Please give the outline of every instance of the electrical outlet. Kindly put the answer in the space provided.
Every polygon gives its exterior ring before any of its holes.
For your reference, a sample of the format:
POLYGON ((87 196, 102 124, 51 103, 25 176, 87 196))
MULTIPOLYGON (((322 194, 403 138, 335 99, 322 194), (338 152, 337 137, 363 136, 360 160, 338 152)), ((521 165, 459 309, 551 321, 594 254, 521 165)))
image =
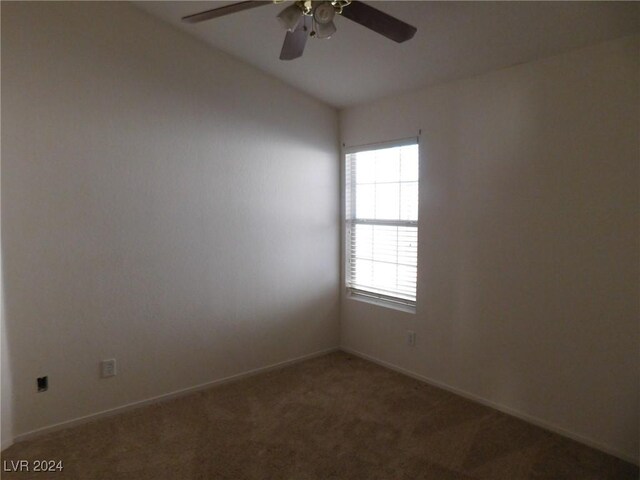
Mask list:
POLYGON ((416 339, 416 335, 414 331, 407 331, 407 345, 411 347, 415 347, 416 339))
POLYGON ((116 360, 114 359, 106 359, 108 360, 103 360, 101 363, 101 376, 104 378, 114 376, 116 375, 116 360))

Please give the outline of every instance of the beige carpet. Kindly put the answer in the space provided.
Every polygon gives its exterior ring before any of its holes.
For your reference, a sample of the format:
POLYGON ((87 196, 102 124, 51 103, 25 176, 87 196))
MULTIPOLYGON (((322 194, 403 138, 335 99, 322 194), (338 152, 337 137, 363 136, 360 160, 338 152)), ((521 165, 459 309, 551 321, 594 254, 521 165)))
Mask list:
POLYGON ((344 353, 335 353, 280 370, 59 432, 15 445, 3 452, 2 460, 30 459, 55 459, 64 461, 64 472, 52 474, 33 473, 3 474, 4 479, 184 479, 349 479, 427 479, 440 480, 463 479, 580 479, 638 479, 637 467, 526 423, 344 353))

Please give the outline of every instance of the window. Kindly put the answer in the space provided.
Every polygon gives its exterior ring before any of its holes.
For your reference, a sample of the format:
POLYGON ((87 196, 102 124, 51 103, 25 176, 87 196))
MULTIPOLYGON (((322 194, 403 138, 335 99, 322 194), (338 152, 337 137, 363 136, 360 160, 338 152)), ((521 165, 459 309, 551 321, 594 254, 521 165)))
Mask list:
POLYGON ((346 151, 346 276, 346 287, 353 296, 367 297, 415 309, 416 294, 418 229, 418 188, 419 154, 417 140, 413 140, 373 147, 360 147, 346 151))

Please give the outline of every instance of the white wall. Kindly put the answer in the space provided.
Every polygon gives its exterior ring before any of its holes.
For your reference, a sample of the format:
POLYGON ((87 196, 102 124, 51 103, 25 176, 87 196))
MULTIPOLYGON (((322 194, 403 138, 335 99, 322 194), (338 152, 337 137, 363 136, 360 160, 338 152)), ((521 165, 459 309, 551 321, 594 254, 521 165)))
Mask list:
POLYGON ((8 340, 11 346, 16 435, 67 420, 338 346, 339 176, 336 111, 158 21, 126 3, 21 3, 2 3, 2 219, 8 340), (112 357, 118 359, 118 377, 99 379, 98 361, 112 357), (36 394, 36 376, 49 375, 50 391, 36 394))
MULTIPOLYGON (((0 247, 0 449, 4 449, 11 445, 14 441, 13 420, 13 394, 11 372, 8 340, 7 336, 4 295, 4 278, 2 264, 2 251, 0 247)), ((0 224, 0 238, 1 236, 1 222, 0 224)), ((1 211, 1 200, 0 202, 0 213, 1 211)))
POLYGON ((342 342, 344 346, 532 418, 632 460, 638 459, 639 345, 639 290, 638 194, 639 154, 639 43, 638 37, 622 39, 539 61, 341 111, 341 139, 350 146, 413 136, 421 129, 420 245, 417 315, 411 315, 345 298, 342 302, 342 342), (405 346, 405 334, 409 329, 417 332, 416 348, 405 346))

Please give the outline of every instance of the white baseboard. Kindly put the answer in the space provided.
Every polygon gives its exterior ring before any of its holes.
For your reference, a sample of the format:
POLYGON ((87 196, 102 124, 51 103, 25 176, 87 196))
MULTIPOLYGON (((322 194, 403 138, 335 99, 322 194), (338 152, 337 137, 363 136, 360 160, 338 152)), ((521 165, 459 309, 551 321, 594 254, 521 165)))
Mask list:
POLYGON ((216 380, 142 400, 134 402, 110 409, 83 416, 23 433, 15 436, 12 442, 6 448, 3 443, 2 450, 8 448, 11 444, 33 439, 42 435, 63 429, 75 426, 128 411, 147 405, 170 400, 223 384, 236 381, 262 373, 283 368, 287 366, 340 350, 338 346, 309 354, 251 370, 216 380))
POLYGON ((620 451, 616 449, 560 427, 541 419, 500 404, 491 401, 476 395, 421 375, 385 361, 376 358, 345 346, 341 346, 340 350, 392 370, 408 376, 420 381, 447 391, 515 417, 537 426, 571 439, 624 460, 635 465, 639 465, 639 458, 620 451))

